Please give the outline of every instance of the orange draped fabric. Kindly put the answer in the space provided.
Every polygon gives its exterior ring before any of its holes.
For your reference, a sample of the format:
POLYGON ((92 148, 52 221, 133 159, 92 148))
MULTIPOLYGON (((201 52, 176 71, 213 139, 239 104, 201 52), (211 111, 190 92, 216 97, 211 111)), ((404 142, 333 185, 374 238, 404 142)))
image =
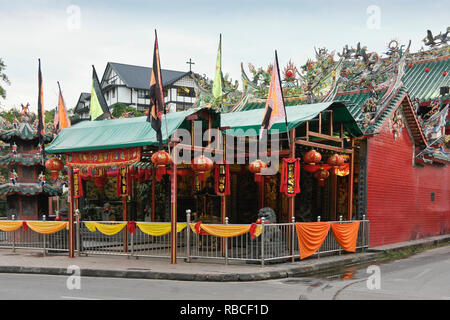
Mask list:
POLYGON ((43 234, 52 234, 57 232, 60 231, 65 228, 68 230, 68 222, 64 222, 38 221, 27 221, 26 223, 30 229, 38 233, 43 234))
POLYGON ((342 224, 333 223, 331 226, 332 231, 337 242, 345 251, 354 252, 356 251, 356 245, 357 239, 360 223, 360 221, 350 223, 342 224))
POLYGON ((300 258, 303 259, 313 254, 318 250, 319 250, 327 235, 329 231, 330 227, 330 223, 326 222, 308 222, 306 223, 296 223, 296 227, 299 246, 300 252, 300 258))
POLYGON ((0 221, 0 230, 8 232, 17 230, 18 229, 23 225, 22 221, 0 221))

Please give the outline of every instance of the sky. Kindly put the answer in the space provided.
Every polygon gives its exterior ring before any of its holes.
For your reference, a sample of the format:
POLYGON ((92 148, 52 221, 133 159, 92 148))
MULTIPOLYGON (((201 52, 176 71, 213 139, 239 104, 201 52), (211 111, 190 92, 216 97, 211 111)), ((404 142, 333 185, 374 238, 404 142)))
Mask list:
POLYGON ((298 68, 314 55, 314 49, 323 47, 340 52, 346 44, 355 47, 358 42, 368 47, 368 51, 386 52, 389 41, 394 39, 403 44, 412 41, 411 50, 416 51, 420 49, 428 28, 436 35, 450 26, 449 15, 450 0, 424 1, 409 0, 391 1, 372 0, 346 1, 259 0, 189 1, 156 1, 132 0, 128 1, 46 0, 0 0, 0 55, 7 67, 5 71, 12 85, 1 84, 7 91, 6 99, 0 99, 0 107, 7 110, 30 102, 30 109, 36 113, 38 92, 38 57, 42 65, 45 110, 56 108, 58 97, 57 80, 61 85, 66 106, 69 110, 75 106, 81 92, 91 92, 93 64, 101 78, 108 61, 152 67, 155 28, 157 32, 162 69, 189 71, 189 65, 185 63, 191 58, 194 63, 192 70, 213 79, 219 38, 222 33, 222 72, 240 83, 242 88, 240 65, 244 64, 245 71, 249 74, 247 65, 250 61, 255 67, 266 67, 273 62, 276 49, 281 71, 290 59, 298 68))

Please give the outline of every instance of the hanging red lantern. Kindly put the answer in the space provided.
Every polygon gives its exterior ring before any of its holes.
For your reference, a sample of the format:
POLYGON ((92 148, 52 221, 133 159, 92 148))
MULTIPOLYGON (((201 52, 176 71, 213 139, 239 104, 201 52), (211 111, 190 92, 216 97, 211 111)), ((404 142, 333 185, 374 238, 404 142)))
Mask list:
POLYGON ((318 152, 313 149, 309 151, 303 156, 303 159, 306 164, 308 164, 313 165, 320 162, 322 158, 322 155, 318 152))
POLYGON ((327 163, 332 167, 337 168, 342 165, 345 161, 343 157, 341 155, 337 154, 334 154, 327 159, 327 163))
POLYGON ((167 172, 166 166, 169 166, 172 162, 171 155, 170 157, 169 153, 163 150, 160 150, 152 155, 151 160, 156 168, 156 177, 157 181, 161 180, 162 175, 166 174, 167 172))
POLYGON ((447 72, 445 71, 441 74, 444 76, 448 75, 447 74, 447 72))
POLYGON ((413 66, 413 64, 411 62, 408 66, 410 67, 408 68, 412 68, 413 66))
POLYGON ((103 190, 104 186, 107 182, 107 175, 103 174, 99 174, 99 175, 94 176, 94 181, 95 185, 100 189, 98 190, 103 190))
POLYGON ((320 167, 321 166, 312 164, 303 166, 303 169, 308 172, 313 173, 317 171, 320 167))
POLYGON ((195 158, 194 158, 192 167, 194 172, 198 173, 200 182, 205 180, 205 173, 211 170, 213 166, 213 161, 207 157, 203 155, 200 156, 195 158))
POLYGON ((431 70, 429 68, 425 68, 425 72, 427 72, 427 73, 431 70))
POLYGON ((329 177, 330 173, 322 168, 320 168, 314 175, 315 178, 319 180, 319 186, 324 186, 324 181, 329 177))
POLYGON ((343 177, 343 176, 347 176, 349 173, 349 163, 344 163, 344 164, 337 168, 336 168, 333 170, 335 175, 343 177))
POLYGON ((64 165, 62 161, 60 159, 56 158, 51 158, 45 162, 45 167, 49 170, 51 171, 51 175, 53 180, 56 180, 58 177, 58 172, 63 169, 64 165))
POLYGON ((255 182, 261 182, 261 171, 266 168, 267 168, 267 164, 262 161, 258 159, 249 164, 249 171, 255 174, 255 182))

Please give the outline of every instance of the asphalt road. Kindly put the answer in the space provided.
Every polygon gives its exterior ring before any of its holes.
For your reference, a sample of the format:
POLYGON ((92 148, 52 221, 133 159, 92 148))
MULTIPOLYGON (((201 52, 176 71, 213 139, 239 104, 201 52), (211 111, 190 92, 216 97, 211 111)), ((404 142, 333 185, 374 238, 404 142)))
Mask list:
POLYGON ((450 300, 450 246, 433 249, 401 260, 379 265, 349 268, 340 273, 311 278, 291 278, 276 280, 249 282, 202 282, 159 280, 147 280, 83 277, 78 282, 66 276, 33 275, 19 274, 0 274, 0 300, 32 300, 36 299, 67 300, 108 300, 115 299, 150 300, 297 300, 339 300, 343 299, 362 300, 402 300, 417 299, 450 300), (68 278, 72 289, 67 289, 68 278))

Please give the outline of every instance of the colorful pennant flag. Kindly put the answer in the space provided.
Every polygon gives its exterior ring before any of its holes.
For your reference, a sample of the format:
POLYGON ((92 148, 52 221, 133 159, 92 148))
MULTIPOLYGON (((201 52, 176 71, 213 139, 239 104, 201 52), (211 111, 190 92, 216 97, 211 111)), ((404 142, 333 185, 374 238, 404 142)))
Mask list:
POLYGON ((287 127, 287 119, 283 96, 280 73, 278 63, 277 53, 275 50, 275 59, 274 64, 272 69, 272 73, 270 85, 263 118, 260 134, 260 138, 261 138, 263 130, 268 130, 272 127, 273 123, 279 122, 280 120, 285 119, 287 127))
POLYGON ((158 42, 157 41, 157 34, 155 29, 155 39, 154 48, 153 65, 151 78, 150 85, 150 109, 148 114, 147 121, 151 123, 152 128, 156 131, 160 150, 161 150, 163 146, 162 137, 161 126, 162 114, 166 112, 164 101, 162 81, 160 62, 158 42))
POLYGON ((65 103, 62 94, 61 88, 59 82, 57 82, 58 84, 59 92, 58 105, 55 113, 54 120, 54 127, 56 134, 60 132, 59 131, 63 129, 71 126, 70 120, 66 111, 65 103))
POLYGON ((91 121, 111 118, 111 115, 105 99, 103 95, 98 77, 94 65, 93 68, 93 81, 91 94, 90 107, 90 111, 91 121))
POLYGON ((222 81, 221 60, 221 36, 220 34, 219 48, 218 48, 216 64, 215 75, 212 90, 213 95, 214 99, 213 105, 218 106, 222 105, 222 81))

